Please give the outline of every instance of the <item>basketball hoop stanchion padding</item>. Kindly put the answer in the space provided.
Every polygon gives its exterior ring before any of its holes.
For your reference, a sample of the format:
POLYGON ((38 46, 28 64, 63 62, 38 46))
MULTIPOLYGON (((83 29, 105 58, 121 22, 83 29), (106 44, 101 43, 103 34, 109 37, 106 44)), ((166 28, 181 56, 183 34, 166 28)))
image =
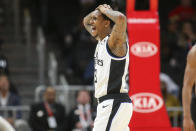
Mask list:
POLYGON ((158 11, 158 0, 149 0, 150 4, 150 10, 136 11, 135 8, 135 0, 127 0, 127 12, 128 34, 130 46, 130 65, 129 72, 130 90, 129 94, 133 102, 134 112, 130 123, 130 127, 131 131, 172 131, 176 130, 177 131, 181 130, 177 128, 172 128, 170 122, 162 96, 160 88, 160 76, 159 78, 160 70, 160 31, 158 11))

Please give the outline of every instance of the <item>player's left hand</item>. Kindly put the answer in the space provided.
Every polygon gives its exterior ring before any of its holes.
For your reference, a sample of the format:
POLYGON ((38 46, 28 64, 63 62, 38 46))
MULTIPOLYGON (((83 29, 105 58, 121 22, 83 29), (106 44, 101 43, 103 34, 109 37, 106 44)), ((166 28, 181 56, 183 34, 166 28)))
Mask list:
POLYGON ((184 131, 195 131, 194 123, 192 119, 190 118, 184 118, 183 123, 183 125, 184 131))
POLYGON ((111 10, 113 9, 109 6, 111 5, 104 4, 102 5, 100 5, 96 8, 99 10, 101 10, 99 11, 103 13, 107 10, 111 10))

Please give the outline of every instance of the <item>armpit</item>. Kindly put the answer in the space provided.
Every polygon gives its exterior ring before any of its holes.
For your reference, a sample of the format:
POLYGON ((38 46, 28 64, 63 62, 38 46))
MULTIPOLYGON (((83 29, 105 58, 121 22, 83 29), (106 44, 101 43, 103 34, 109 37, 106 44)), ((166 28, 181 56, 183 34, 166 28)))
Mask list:
POLYGON ((196 67, 196 45, 194 46, 193 46, 191 50, 189 52, 187 57, 187 61, 189 65, 194 67, 195 69, 196 67))
POLYGON ((110 49, 113 55, 114 54, 115 56, 122 57, 126 56, 127 50, 127 43, 125 43, 121 45, 116 45, 112 48, 110 49))

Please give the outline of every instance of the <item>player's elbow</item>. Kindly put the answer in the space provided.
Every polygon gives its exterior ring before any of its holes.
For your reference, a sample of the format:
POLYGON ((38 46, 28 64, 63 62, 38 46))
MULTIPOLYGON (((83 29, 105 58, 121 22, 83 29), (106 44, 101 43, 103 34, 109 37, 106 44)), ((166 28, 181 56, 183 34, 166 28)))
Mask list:
POLYGON ((83 24, 85 27, 86 20, 85 16, 83 19, 83 24))
POLYGON ((189 81, 185 81, 183 84, 183 91, 187 90, 192 91, 193 87, 193 83, 189 81))

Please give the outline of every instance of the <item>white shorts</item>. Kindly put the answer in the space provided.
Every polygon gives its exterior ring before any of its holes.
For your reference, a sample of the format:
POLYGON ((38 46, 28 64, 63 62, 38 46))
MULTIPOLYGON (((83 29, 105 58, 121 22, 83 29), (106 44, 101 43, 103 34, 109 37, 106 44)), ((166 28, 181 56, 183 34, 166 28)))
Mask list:
POLYGON ((98 103, 97 112, 97 116, 94 122, 94 126, 93 131, 129 131, 129 127, 128 126, 132 115, 133 109, 132 104, 130 99, 107 99, 109 100, 105 100, 99 104, 98 103))

